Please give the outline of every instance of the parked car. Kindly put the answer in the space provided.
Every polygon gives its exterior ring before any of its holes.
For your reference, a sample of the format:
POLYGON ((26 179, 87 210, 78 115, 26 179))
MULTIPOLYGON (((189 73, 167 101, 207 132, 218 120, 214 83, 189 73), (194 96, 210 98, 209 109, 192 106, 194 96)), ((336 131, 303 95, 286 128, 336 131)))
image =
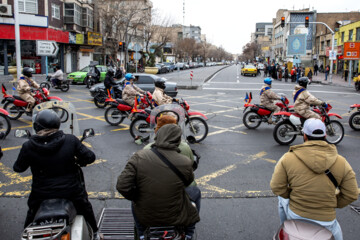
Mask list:
POLYGON ((176 70, 176 65, 172 62, 165 62, 164 65, 168 66, 171 72, 174 72, 172 71, 176 70))
POLYGON ((158 64, 160 63, 154 65, 158 68, 158 72, 159 74, 163 73, 167 73, 170 72, 170 68, 167 66, 163 64, 158 64))
POLYGON ((189 68, 195 68, 196 66, 194 62, 189 62, 188 66, 189 64, 189 68))
POLYGON ((180 68, 182 70, 186 69, 185 68, 185 63, 181 62, 177 62, 179 63, 176 63, 176 68, 180 68))
MULTIPOLYGON (((88 66, 76 72, 73 72, 67 75, 67 80, 69 80, 74 84, 86 84, 85 81, 86 76, 89 71, 89 66, 88 66)), ((102 82, 104 81, 107 70, 107 67, 103 65, 97 65, 96 67, 99 69, 100 73, 100 81, 102 82)))
POLYGON ((258 67, 260 70, 264 70, 264 64, 260 63, 258 63, 258 67))
POLYGON ((255 76, 256 78, 257 72, 257 68, 255 66, 251 65, 246 65, 245 67, 241 69, 241 75, 243 75, 244 76, 248 74, 248 75, 255 76))
MULTIPOLYGON (((161 78, 165 79, 165 87, 166 85, 165 92, 166 94, 172 97, 176 97, 178 92, 177 87, 177 83, 172 82, 168 82, 167 79, 158 76, 153 74, 137 73, 133 73, 134 77, 139 80, 134 83, 143 90, 146 91, 153 93, 155 87, 154 83, 155 79, 161 78)), ((92 86, 89 91, 90 91, 91 96, 93 97, 95 96, 95 92, 100 88, 105 89, 105 87, 103 83, 99 83, 97 84, 92 86)), ((122 86, 123 87, 124 87, 125 77, 120 80, 115 81, 122 86)))
POLYGON ((205 66, 204 62, 199 62, 198 65, 198 67, 204 67, 205 66))

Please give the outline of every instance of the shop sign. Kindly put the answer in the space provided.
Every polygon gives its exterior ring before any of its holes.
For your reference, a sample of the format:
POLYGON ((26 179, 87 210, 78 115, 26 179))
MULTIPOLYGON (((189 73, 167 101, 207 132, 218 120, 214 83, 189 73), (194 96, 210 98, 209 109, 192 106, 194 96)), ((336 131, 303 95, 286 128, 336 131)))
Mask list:
POLYGON ((331 51, 331 47, 326 47, 326 57, 329 57, 329 52, 331 51))
POLYGON ((102 46, 102 35, 98 33, 90 32, 89 31, 87 36, 88 38, 88 43, 89 45, 93 45, 102 46))
POLYGON ((69 32, 69 43, 72 44, 76 44, 76 33, 69 32))
POLYGON ((360 42, 345 42, 344 45, 344 55, 343 53, 344 59, 349 60, 356 60, 360 59, 360 42))
POLYGON ((76 34, 76 44, 84 44, 84 35, 82 34, 76 34))
POLYGON ((343 55, 343 46, 337 46, 337 55, 343 55))

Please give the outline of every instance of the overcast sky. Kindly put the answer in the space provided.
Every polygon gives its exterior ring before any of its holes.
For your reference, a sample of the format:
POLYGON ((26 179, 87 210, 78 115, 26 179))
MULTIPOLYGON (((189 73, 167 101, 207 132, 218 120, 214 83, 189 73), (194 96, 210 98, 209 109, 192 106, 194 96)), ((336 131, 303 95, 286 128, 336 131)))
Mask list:
MULTIPOLYGON (((227 51, 234 54, 242 52, 242 48, 250 39, 251 33, 255 31, 255 22, 272 22, 272 18, 276 18, 276 13, 278 9, 292 9, 313 8, 318 12, 337 12, 360 11, 360 0, 346 0, 338 1, 328 0, 304 1, 300 0, 296 1, 292 0, 248 0, 244 1, 238 0, 185 0, 185 25, 190 25, 200 26, 202 30, 202 34, 206 34, 207 41, 217 46, 221 46, 227 51)), ((162 16, 171 18, 173 23, 183 24, 183 0, 152 0, 154 9, 159 9, 162 16)))

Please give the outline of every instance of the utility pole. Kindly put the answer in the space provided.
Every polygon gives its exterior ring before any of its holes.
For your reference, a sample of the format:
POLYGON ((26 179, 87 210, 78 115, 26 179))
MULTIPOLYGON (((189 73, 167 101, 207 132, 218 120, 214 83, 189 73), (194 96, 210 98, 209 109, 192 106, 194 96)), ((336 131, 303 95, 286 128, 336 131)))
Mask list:
POLYGON ((16 80, 20 79, 21 71, 21 52, 20 39, 19 20, 19 9, 18 0, 14 0, 14 12, 15 30, 15 40, 16 54, 17 78, 16 80))

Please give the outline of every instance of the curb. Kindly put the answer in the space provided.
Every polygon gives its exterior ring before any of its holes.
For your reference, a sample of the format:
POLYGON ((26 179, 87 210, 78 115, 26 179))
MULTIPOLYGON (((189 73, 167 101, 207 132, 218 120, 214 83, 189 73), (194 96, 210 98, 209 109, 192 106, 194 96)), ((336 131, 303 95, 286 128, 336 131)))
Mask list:
POLYGON ((210 80, 213 76, 222 70, 232 65, 227 65, 224 67, 219 69, 212 74, 204 80, 203 84, 210 80))

